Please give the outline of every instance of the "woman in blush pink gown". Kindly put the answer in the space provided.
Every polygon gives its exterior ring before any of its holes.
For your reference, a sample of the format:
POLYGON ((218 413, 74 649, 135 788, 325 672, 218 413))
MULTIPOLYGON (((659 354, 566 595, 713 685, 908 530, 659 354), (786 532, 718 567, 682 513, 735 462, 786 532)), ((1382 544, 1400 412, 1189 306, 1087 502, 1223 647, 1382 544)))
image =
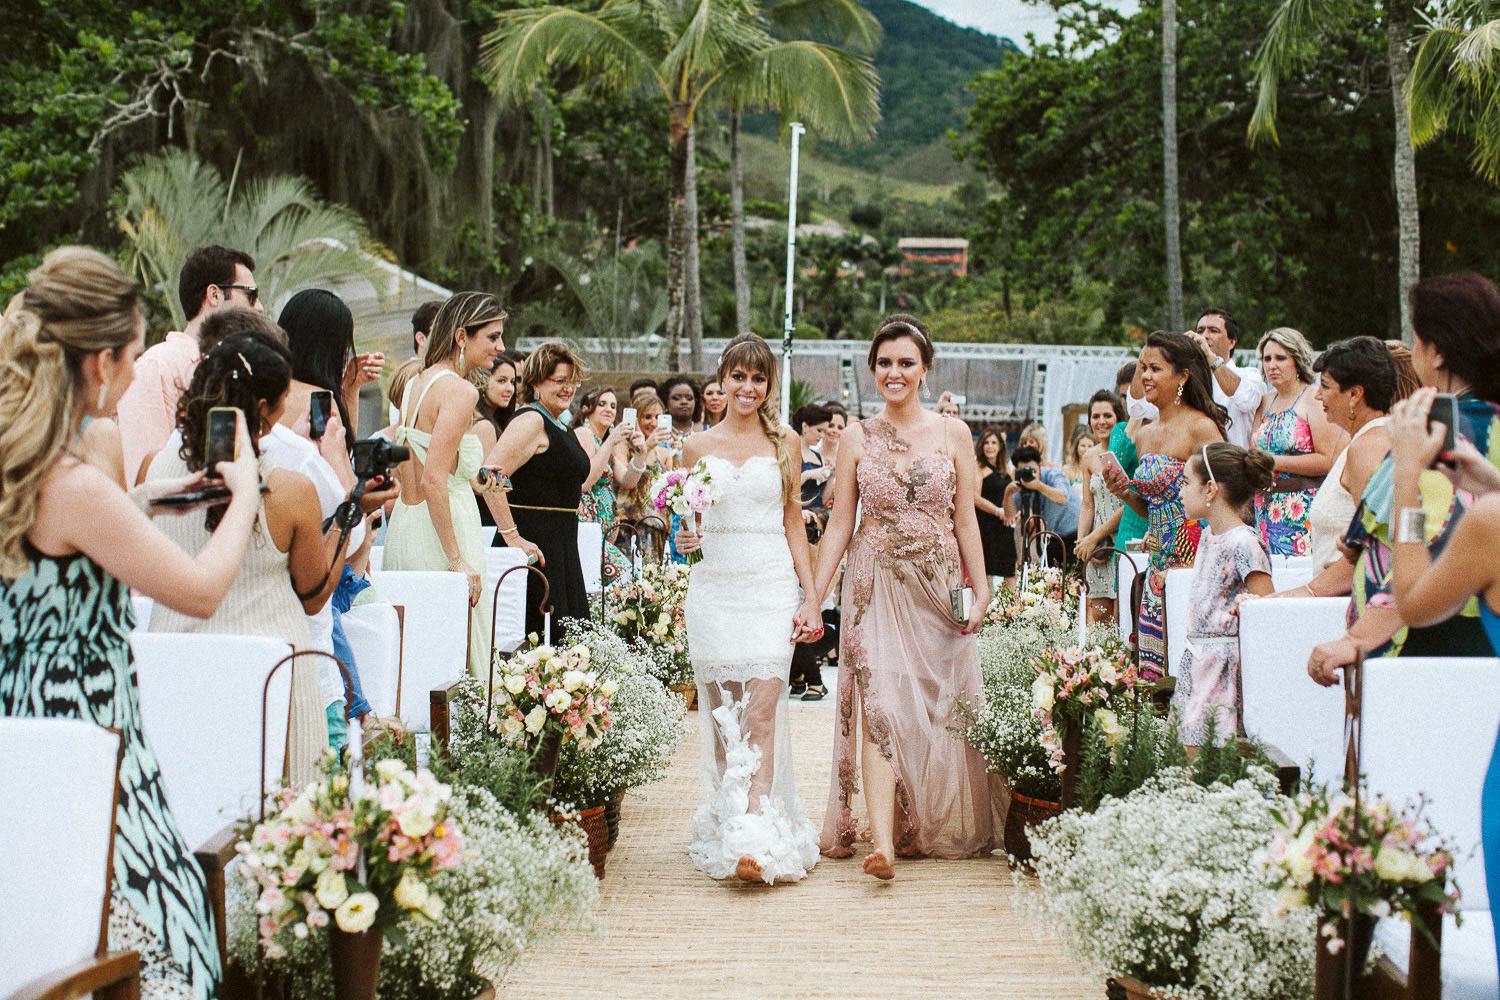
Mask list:
POLYGON ((874 336, 868 361, 886 405, 879 416, 849 427, 840 444, 837 477, 857 489, 841 489, 820 549, 814 585, 817 594, 827 590, 847 549, 833 775, 820 848, 830 858, 852 857, 861 827, 855 808, 861 779, 873 846, 863 870, 879 879, 893 878, 896 857, 964 858, 988 854, 994 845, 989 779, 982 757, 963 739, 960 703, 977 704, 982 691, 976 634, 990 597, 973 503, 977 477, 968 430, 961 421, 925 411, 917 394, 932 361, 932 341, 915 318, 898 314, 885 321, 874 336), (952 618, 951 593, 967 579, 974 586, 972 611, 963 621, 952 618))

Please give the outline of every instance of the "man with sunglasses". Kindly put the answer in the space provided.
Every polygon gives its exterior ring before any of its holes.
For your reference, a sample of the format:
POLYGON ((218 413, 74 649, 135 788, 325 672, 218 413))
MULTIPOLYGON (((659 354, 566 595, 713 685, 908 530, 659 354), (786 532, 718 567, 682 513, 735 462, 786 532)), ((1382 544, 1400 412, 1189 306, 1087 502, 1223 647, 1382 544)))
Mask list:
POLYGON ((203 352, 215 345, 202 342, 200 331, 203 319, 224 306, 239 306, 264 311, 253 275, 255 261, 243 251, 212 245, 193 250, 180 271, 178 295, 188 321, 182 331, 169 331, 163 340, 143 353, 135 363, 134 380, 118 404, 117 415, 120 428, 126 486, 133 483, 144 457, 160 449, 175 428, 177 405, 203 352))

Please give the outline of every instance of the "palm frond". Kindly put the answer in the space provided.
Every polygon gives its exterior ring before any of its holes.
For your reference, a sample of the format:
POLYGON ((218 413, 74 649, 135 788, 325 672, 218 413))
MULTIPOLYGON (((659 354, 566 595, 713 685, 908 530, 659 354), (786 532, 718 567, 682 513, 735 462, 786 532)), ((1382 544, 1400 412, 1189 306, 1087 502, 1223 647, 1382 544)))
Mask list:
POLYGON ((778 36, 788 38, 822 35, 844 47, 872 55, 883 41, 883 29, 879 21, 857 0, 772 0, 763 6, 764 17, 778 36))
POLYGON ((672 47, 662 62, 663 76, 678 83, 677 100, 692 102, 704 79, 717 76, 725 66, 744 62, 756 52, 773 43, 773 38, 760 26, 752 0, 692 0, 672 47))
POLYGON ((1426 32, 1416 50, 1407 82, 1406 94, 1413 146, 1418 148, 1433 140, 1448 127, 1451 110, 1459 99, 1459 86, 1453 70, 1458 51, 1463 45, 1464 33, 1451 25, 1436 25, 1426 32))
POLYGON ((1277 93, 1280 81, 1302 62, 1311 44, 1316 40, 1320 26, 1320 18, 1329 7, 1329 0, 1284 0, 1273 16, 1252 64, 1253 77, 1257 85, 1257 100, 1248 131, 1251 144, 1261 139, 1279 142, 1275 121, 1277 110, 1277 93))
POLYGON ((505 11, 498 15, 495 29, 485 35, 481 45, 481 69, 494 92, 504 99, 521 102, 557 68, 575 68, 606 83, 621 86, 641 86, 653 81, 665 87, 653 57, 638 45, 641 9, 637 4, 608 5, 595 14, 557 6, 505 11))
POLYGON ((775 44, 756 54, 743 68, 743 75, 737 83, 748 97, 744 106, 767 106, 800 118, 823 137, 842 142, 858 141, 870 137, 880 119, 879 78, 869 60, 828 45, 807 41, 788 41, 775 44))

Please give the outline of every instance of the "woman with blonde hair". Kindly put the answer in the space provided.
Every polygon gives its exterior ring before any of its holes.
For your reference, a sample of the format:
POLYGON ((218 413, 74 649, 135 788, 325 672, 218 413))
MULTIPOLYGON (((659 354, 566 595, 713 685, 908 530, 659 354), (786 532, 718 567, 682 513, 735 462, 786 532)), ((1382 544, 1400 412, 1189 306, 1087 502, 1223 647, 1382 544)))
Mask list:
MULTIPOLYGON (((577 542, 580 504, 585 484, 600 476, 616 446, 630 439, 634 426, 616 423, 590 457, 576 436, 561 423, 586 372, 579 358, 561 342, 547 342, 533 350, 522 367, 518 396, 521 406, 488 456, 488 463, 503 470, 512 479, 512 492, 492 491, 485 496, 505 544, 523 551, 529 563, 537 563, 549 580, 554 643, 563 639, 566 619, 588 619, 589 607, 577 542)), ((527 631, 542 636, 544 623, 538 607, 542 594, 541 582, 528 573, 527 631)))
POLYGON ((159 767, 143 731, 129 637, 135 625, 130 588, 174 610, 207 618, 228 593, 244 558, 260 498, 255 458, 243 421, 237 427, 238 458, 214 469, 231 494, 213 535, 194 558, 175 546, 149 520, 152 497, 200 487, 205 473, 139 487, 127 494, 117 478, 119 455, 109 456, 109 472, 80 444, 84 423, 111 414, 133 379, 135 361, 144 348, 144 320, 138 285, 105 255, 79 246, 49 252, 0 321, 0 636, 0 714, 76 718, 117 730, 122 736, 108 948, 140 951, 144 995, 204 998, 218 996, 220 962, 206 904, 204 879, 168 808, 159 767))
POLYGON ((701 530, 688 521, 676 535, 679 551, 704 553, 691 576, 685 609, 690 653, 703 710, 701 770, 707 800, 694 817, 690 856, 709 877, 771 882, 801 880, 818 860, 817 834, 797 794, 788 731, 786 694, 794 644, 823 635, 797 483, 800 438, 776 419, 776 359, 762 338, 742 333, 725 348, 717 375, 730 397, 725 418, 714 427, 686 439, 683 460, 688 467, 702 460, 723 487, 720 499, 702 518, 701 530))
POLYGON ((408 447, 412 456, 396 470, 402 496, 394 505, 386 538, 383 569, 461 572, 468 582, 470 607, 469 668, 479 677, 488 673, 491 609, 480 601, 484 583, 485 549, 474 489, 487 487, 476 480, 484 455, 481 439, 473 430, 478 391, 465 377, 475 367, 490 367, 500 349, 507 314, 494 295, 470 290, 448 298, 434 318, 417 373, 405 384, 395 442, 408 447))
POLYGON ((1273 328, 1262 337, 1257 348, 1266 382, 1271 386, 1258 411, 1251 446, 1274 456, 1275 477, 1271 491, 1257 491, 1254 500, 1255 521, 1262 541, 1273 556, 1307 556, 1310 550, 1309 512, 1318 489, 1340 451, 1347 445, 1348 435, 1328 418, 1312 390, 1316 379, 1313 370, 1313 352, 1305 337, 1293 328, 1273 328))

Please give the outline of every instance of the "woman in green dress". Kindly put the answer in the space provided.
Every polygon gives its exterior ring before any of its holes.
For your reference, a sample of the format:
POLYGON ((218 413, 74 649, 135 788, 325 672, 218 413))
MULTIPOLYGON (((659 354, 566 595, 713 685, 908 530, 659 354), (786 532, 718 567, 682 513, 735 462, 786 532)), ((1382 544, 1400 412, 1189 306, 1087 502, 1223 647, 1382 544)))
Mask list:
POLYGON ((144 348, 144 320, 136 283, 109 258, 90 249, 66 246, 47 255, 0 321, 0 538, 0 715, 82 719, 120 731, 122 742, 108 943, 111 950, 140 950, 143 997, 204 998, 218 996, 220 964, 209 916, 204 879, 168 808, 159 767, 143 730, 129 636, 135 625, 130 588, 173 610, 201 617, 212 616, 239 573, 260 501, 256 458, 242 420, 238 428, 238 458, 215 469, 232 495, 217 528, 196 557, 190 557, 153 526, 147 514, 151 497, 201 486, 204 473, 125 491, 117 436, 112 456, 84 446, 83 424, 110 416, 133 378, 135 360, 144 348))

